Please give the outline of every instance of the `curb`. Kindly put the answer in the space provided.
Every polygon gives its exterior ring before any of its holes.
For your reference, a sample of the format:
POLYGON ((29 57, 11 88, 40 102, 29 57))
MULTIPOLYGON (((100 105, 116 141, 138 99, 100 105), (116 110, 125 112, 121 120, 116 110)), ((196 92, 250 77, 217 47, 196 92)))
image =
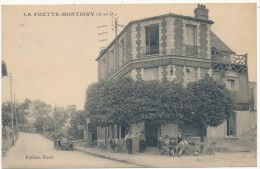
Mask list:
POLYGON ((132 163, 126 160, 121 160, 114 158, 113 158, 106 156, 93 153, 83 150, 79 149, 77 149, 76 146, 74 150, 89 154, 94 156, 103 158, 115 161, 129 164, 139 166, 137 167, 144 168, 151 168, 149 166, 143 165, 132 163))

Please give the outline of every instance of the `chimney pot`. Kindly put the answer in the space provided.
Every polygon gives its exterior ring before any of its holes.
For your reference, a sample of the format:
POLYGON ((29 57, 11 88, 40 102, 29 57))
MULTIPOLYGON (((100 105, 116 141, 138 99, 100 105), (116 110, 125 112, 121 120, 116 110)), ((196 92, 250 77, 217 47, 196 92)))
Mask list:
POLYGON ((195 15, 195 18, 206 19, 208 19, 208 14, 209 10, 207 9, 205 5, 200 4, 199 3, 197 7, 194 11, 195 15))

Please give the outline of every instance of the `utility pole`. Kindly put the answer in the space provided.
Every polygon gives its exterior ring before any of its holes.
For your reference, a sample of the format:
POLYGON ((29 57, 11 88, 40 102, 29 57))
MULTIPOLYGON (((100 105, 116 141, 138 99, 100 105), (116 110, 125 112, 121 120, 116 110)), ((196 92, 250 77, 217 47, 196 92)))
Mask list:
POLYGON ((13 109, 13 105, 12 90, 12 75, 10 72, 10 90, 11 104, 11 130, 12 128, 11 137, 12 145, 14 145, 14 124, 12 123, 14 123, 13 119, 14 115, 13 109))
POLYGON ((56 113, 56 102, 55 104, 54 112, 55 120, 55 133, 57 130, 57 126, 56 113))
POLYGON ((17 113, 16 101, 15 96, 15 92, 14 95, 14 109, 15 121, 16 127, 15 128, 16 132, 16 136, 18 136, 18 126, 17 113))

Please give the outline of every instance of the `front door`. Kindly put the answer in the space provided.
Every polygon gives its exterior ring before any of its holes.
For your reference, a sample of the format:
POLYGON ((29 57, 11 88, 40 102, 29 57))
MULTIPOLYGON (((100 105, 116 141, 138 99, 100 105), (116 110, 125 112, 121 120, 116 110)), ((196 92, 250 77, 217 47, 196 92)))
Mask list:
POLYGON ((145 130, 146 134, 145 132, 146 138, 146 146, 149 147, 157 147, 158 145, 158 126, 156 124, 152 124, 152 123, 148 121, 146 122, 145 123, 145 130))

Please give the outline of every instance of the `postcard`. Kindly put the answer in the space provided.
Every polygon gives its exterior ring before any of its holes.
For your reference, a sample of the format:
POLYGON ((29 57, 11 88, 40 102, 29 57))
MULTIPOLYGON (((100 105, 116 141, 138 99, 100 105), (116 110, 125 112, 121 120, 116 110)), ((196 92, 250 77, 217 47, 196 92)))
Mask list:
POLYGON ((257 10, 257 3, 233 3, 179 3, 135 4, 40 4, 2 5, 2 168, 150 168, 165 167, 169 168, 192 167, 257 167, 257 85, 256 69, 257 47, 257 10))

